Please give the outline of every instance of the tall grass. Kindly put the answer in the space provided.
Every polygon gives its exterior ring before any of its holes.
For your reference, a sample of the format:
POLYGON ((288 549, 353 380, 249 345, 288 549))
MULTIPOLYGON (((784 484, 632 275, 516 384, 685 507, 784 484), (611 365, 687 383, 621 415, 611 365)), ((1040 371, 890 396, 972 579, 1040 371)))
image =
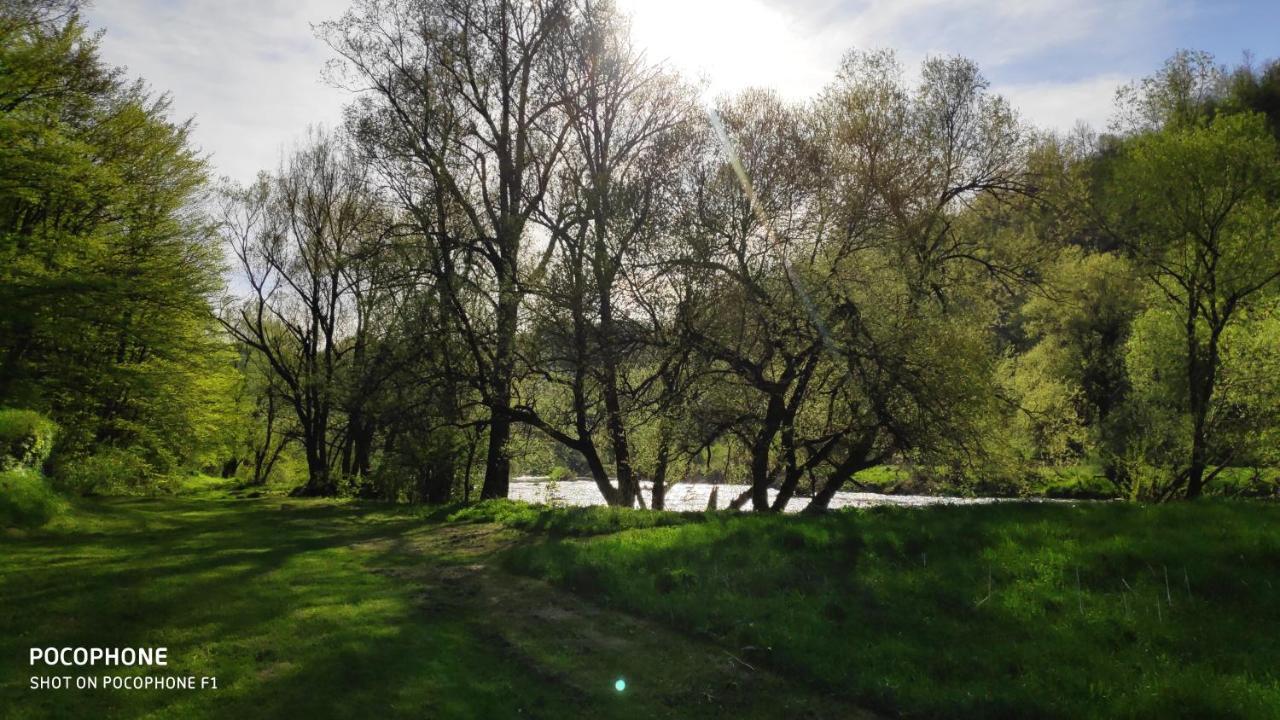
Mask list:
POLYGON ((606 605, 621 608, 715 639, 746 662, 774 668, 803 683, 893 715, 954 718, 1209 717, 1274 718, 1280 716, 1280 590, 1280 505, 1217 501, 1156 507, 1111 503, 1074 506, 1016 505, 867 510, 814 518, 710 515, 702 522, 629 530, 579 539, 550 539, 515 549, 504 560, 515 571, 546 578, 606 605))

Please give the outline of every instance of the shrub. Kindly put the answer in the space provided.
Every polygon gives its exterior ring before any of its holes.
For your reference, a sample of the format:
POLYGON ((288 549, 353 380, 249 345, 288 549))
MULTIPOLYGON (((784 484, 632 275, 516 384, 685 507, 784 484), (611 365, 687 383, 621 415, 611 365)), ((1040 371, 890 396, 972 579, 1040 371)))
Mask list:
POLYGON ((66 508, 66 501, 57 495, 39 473, 29 468, 17 468, 0 472, 0 527, 34 528, 42 526, 66 508))
POLYGON ((163 483, 150 463, 131 450, 116 448, 103 448, 91 455, 70 459, 60 464, 55 473, 55 478, 60 489, 82 495, 117 495, 150 494, 163 489, 163 483))
POLYGON ((1033 494, 1054 498, 1099 499, 1115 498, 1118 493, 1116 485, 1105 477, 1100 469, 1090 465, 1074 465, 1055 468, 1042 468, 1038 470, 1033 494))
POLYGON ((1208 488, 1208 492, 1227 496, 1246 497, 1280 497, 1280 470, 1273 468, 1255 468, 1231 467, 1222 469, 1215 481, 1208 488))
POLYGON ((569 468, 564 466, 556 466, 549 472, 549 482, 556 483, 571 480, 573 480, 575 476, 574 472, 569 468))
POLYGON ((48 458, 57 434, 58 425, 36 411, 4 408, 0 410, 0 470, 9 470, 19 468, 39 468, 48 458))

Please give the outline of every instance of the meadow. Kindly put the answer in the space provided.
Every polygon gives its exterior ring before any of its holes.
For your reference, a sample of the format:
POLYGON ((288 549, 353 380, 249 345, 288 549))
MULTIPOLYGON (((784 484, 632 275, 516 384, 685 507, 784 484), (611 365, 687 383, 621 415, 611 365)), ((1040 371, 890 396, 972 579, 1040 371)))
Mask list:
POLYGON ((1280 650, 1280 540, 1274 503, 1224 500, 1157 506, 1123 503, 1035 504, 844 511, 815 518, 726 513, 659 513, 610 508, 551 508, 501 501, 433 509, 345 501, 250 497, 210 481, 192 494, 152 498, 81 499, 42 530, 6 530, 0 559, 0 718, 305 716, 318 717, 1004 717, 1274 717, 1280 705, 1280 677, 1272 660, 1280 650), (35 691, 28 689, 27 649, 36 646, 165 646, 172 660, 160 673, 217 675, 220 689, 213 691, 35 691))

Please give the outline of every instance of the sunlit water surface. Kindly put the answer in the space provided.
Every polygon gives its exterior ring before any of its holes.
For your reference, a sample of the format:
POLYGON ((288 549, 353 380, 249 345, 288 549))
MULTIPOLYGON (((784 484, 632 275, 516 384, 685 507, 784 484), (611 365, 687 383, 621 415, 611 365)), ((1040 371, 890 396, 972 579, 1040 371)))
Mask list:
MULTIPOLYGON (((552 483, 541 477, 517 477, 510 485, 509 498, 526 502, 575 506, 604 505, 604 500, 594 481, 581 479, 567 480, 552 483)), ((863 492, 841 491, 836 494, 829 505, 831 509, 888 505, 919 507, 934 505, 987 504, 1009 500, 1000 498, 905 495, 892 495, 863 492)), ((678 484, 667 490, 665 509, 675 511, 700 511, 706 509, 713 488, 719 488, 717 495, 717 507, 724 510, 731 501, 747 489, 746 485, 718 484, 678 484)), ((800 512, 810 502, 808 497, 793 497, 786 508, 786 512, 800 512)), ((651 485, 643 483, 643 493, 647 505, 651 496, 651 485)), ((769 494, 771 502, 776 496, 776 490, 770 489, 769 494)), ((743 509, 751 509, 749 501, 743 509)))

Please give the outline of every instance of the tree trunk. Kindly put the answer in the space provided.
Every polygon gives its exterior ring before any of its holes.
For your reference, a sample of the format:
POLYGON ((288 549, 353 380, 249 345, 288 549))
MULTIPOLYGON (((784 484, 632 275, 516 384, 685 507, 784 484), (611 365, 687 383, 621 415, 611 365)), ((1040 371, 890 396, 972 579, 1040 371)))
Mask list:
POLYGON ((423 470, 419 477, 418 497, 420 502, 424 502, 428 504, 442 504, 448 502, 452 493, 452 484, 455 473, 455 465, 451 452, 446 452, 432 462, 430 467, 423 470))
POLYGON ((241 463, 240 458, 233 457, 226 461, 221 468, 221 477, 225 479, 234 477, 241 463))
POLYGON ((489 437, 484 480, 481 490, 480 499, 506 498, 509 494, 510 459, 507 452, 510 436, 510 419, 498 411, 491 419, 489 425, 489 437))
POLYGON ((586 461, 599 490, 608 505, 613 506, 619 506, 623 504, 622 493, 612 485, 608 476, 607 470, 595 449, 594 445, 590 443, 584 443, 582 447, 577 448, 586 461))
POLYGON ((753 509, 758 512, 768 511, 769 503, 767 490, 770 481, 769 470, 770 449, 771 443, 765 440, 763 432, 752 447, 751 482, 750 495, 753 509))
POLYGON ((786 405, 779 393, 774 392, 769 395, 769 403, 764 412, 764 424, 751 446, 751 508, 757 512, 769 512, 769 486, 773 481, 773 477, 768 471, 773 449, 773 438, 776 438, 786 416, 786 405))
POLYGON ((1188 472, 1188 482, 1186 492, 1186 499, 1195 499, 1202 496, 1205 482, 1206 460, 1205 434, 1203 427, 1204 422, 1203 418, 1197 418, 1193 432, 1191 459, 1188 472))
POLYGON ((356 433, 353 444, 352 472, 361 476, 368 476, 371 471, 373 441, 375 428, 372 422, 366 421, 355 429, 356 433))
POLYGON ((781 434, 783 453, 786 463, 783 481, 771 508, 772 512, 783 512, 796 490, 801 473, 797 463, 793 422, 789 420, 782 429, 781 434))
POLYGON ((336 491, 323 445, 312 437, 304 438, 305 452, 308 468, 308 481, 300 490, 298 494, 311 497, 326 497, 335 495, 336 491))
POLYGON ((669 464, 669 446, 664 433, 660 443, 653 477, 650 506, 654 510, 665 510, 666 475, 669 464))
POLYGON ((1195 315, 1187 324, 1188 356, 1188 375, 1190 406, 1192 417, 1192 445, 1187 477, 1186 499, 1195 499, 1201 496, 1206 482, 1205 472, 1208 464, 1208 417, 1214 393, 1219 358, 1218 346, 1223 326, 1216 326, 1210 329, 1207 346, 1202 357, 1196 338, 1195 315))
POLYGON ((504 259, 499 268, 499 284, 494 364, 490 384, 490 404, 489 441, 484 482, 481 492, 481 499, 506 498, 509 492, 510 472, 510 458, 508 450, 511 433, 510 407, 514 372, 514 346, 518 320, 519 296, 515 284, 515 257, 506 258, 504 253, 504 259))
POLYGON ((829 475, 827 480, 806 507, 803 513, 810 514, 816 514, 826 511, 832 498, 852 475, 853 471, 845 471, 841 468, 837 468, 829 475))
POLYGON ((758 512, 767 512, 770 508, 768 488, 772 480, 770 472, 770 464, 772 445, 784 420, 785 404, 781 395, 774 393, 769 398, 764 423, 751 449, 751 497, 753 509, 758 512))
MULTIPOLYGON (((616 386, 616 375, 610 367, 605 374, 605 386, 604 390, 608 419, 607 423, 614 456, 620 505, 630 507, 634 505, 638 495, 638 488, 631 466, 628 438, 623 420, 620 401, 616 386)), ((606 360, 606 364, 611 364, 611 360, 606 360)))
POLYGON ((471 479, 477 447, 479 443, 479 438, 468 437, 468 451, 463 480, 464 502, 471 502, 472 488, 472 484, 471 479))
POLYGON ((874 431, 869 431, 849 452, 845 459, 834 468, 823 485, 815 494, 809 505, 805 507, 804 514, 814 514, 826 511, 832 498, 855 473, 874 466, 883 459, 883 454, 873 458, 869 456, 877 435, 874 431))

